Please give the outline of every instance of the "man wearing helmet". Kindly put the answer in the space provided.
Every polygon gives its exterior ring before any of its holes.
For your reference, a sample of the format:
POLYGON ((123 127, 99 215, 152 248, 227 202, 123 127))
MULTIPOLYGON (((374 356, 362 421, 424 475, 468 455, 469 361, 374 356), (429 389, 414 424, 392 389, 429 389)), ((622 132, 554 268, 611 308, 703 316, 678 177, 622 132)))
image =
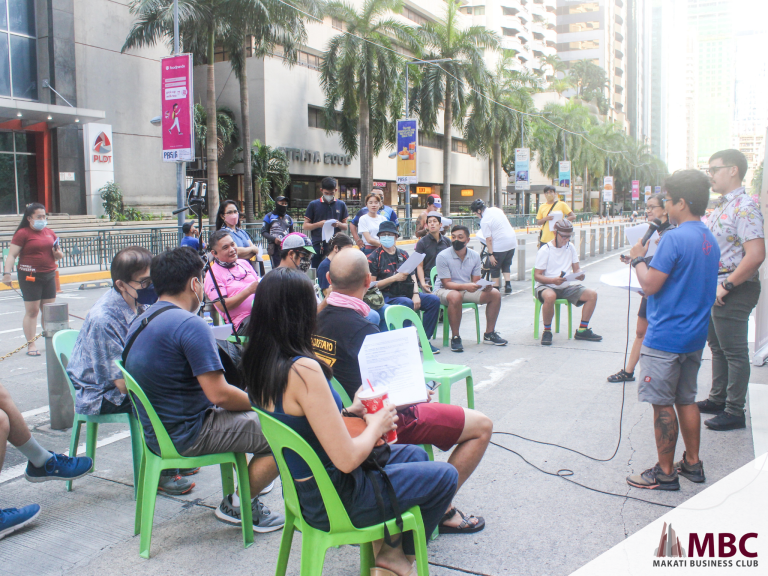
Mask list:
MULTIPOLYGON (((597 293, 579 284, 573 284, 563 278, 566 274, 579 272, 580 268, 578 256, 575 247, 569 242, 573 232, 573 225, 569 220, 563 219, 556 222, 554 239, 541 247, 538 251, 536 259, 534 273, 536 297, 543 303, 542 310, 544 329, 541 344, 547 346, 552 344, 551 324, 554 313, 555 300, 564 299, 578 307, 583 306, 581 323, 573 338, 578 340, 601 341, 602 337, 592 332, 588 325, 596 305, 597 293)), ((583 280, 585 275, 581 274, 576 280, 583 280)))
POLYGON ((470 211, 481 219, 480 224, 482 233, 485 237, 487 249, 491 266, 491 276, 495 286, 501 289, 500 280, 502 272, 506 283, 505 294, 512 294, 512 287, 510 281, 510 275, 511 265, 517 245, 516 235, 508 219, 502 209, 495 207, 487 208, 482 199, 477 199, 470 205, 470 211))

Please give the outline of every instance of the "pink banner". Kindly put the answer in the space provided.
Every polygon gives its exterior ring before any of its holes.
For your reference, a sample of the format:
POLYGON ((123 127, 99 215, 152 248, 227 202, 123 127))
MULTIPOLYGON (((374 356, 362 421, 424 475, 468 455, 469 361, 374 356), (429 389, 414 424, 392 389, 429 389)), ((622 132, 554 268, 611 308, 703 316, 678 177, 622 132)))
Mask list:
POLYGON ((632 200, 635 201, 639 200, 639 194, 640 186, 639 181, 633 179, 632 184, 632 200))
POLYGON ((192 74, 193 68, 192 54, 181 54, 161 59, 162 145, 163 143, 163 161, 168 162, 190 161, 194 159, 193 98, 192 74))

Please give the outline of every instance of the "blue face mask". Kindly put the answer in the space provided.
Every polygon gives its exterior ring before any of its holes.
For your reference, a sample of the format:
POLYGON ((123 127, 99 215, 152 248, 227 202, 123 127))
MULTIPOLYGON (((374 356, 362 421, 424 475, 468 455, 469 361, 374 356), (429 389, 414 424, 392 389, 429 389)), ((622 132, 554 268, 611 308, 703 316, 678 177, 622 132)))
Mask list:
POLYGON ((395 244, 395 237, 391 235, 386 235, 379 238, 379 239, 383 248, 390 248, 394 246, 395 244))
POLYGON ((34 220, 32 223, 32 227, 36 230, 40 231, 44 229, 47 225, 47 220, 43 219, 45 220, 34 220))
POLYGON ((158 297, 155 291, 153 283, 146 288, 141 288, 136 290, 137 294, 136 302, 141 305, 145 305, 145 306, 154 304, 158 299, 158 297))

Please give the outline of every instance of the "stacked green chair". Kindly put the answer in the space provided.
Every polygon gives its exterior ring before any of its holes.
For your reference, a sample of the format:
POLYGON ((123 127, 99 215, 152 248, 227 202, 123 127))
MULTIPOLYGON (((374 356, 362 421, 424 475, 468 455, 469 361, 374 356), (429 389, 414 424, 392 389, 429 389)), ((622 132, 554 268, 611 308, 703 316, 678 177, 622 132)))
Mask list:
MULTIPOLYGON (((385 523, 391 535, 399 532, 394 520, 359 529, 353 525, 326 470, 314 450, 293 430, 265 412, 254 408, 259 416, 263 432, 268 441, 278 465, 282 481, 286 520, 281 540, 275 576, 285 576, 294 532, 298 529, 302 534, 300 576, 321 576, 327 548, 356 544, 360 546, 360 576, 368 576, 374 564, 372 542, 383 538, 385 523), (330 522, 330 530, 326 532, 312 527, 304 521, 296 489, 284 456, 284 450, 291 450, 304 460, 309 467, 318 486, 330 522)), ((402 513, 405 531, 413 531, 416 555, 417 572, 419 576, 427 576, 429 572, 424 525, 419 507, 415 506, 402 513)))
MULTIPOLYGON (((443 346, 449 346, 449 324, 447 306, 441 304, 440 311, 443 315, 443 346)), ((471 303, 462 303, 462 308, 470 308, 474 310, 476 326, 477 342, 479 345, 481 341, 481 334, 478 304, 469 302, 471 303)), ((434 289, 437 272, 436 267, 433 267, 430 274, 431 278, 431 283, 434 289)), ((432 338, 435 338, 437 334, 437 325, 436 327, 432 338)))
MULTIPOLYGON (((558 334, 560 330, 560 305, 567 305, 568 309, 568 338, 571 339, 573 331, 572 328, 572 304, 566 299, 557 299, 555 302, 555 330, 558 334)), ((534 270, 531 271, 532 293, 535 304, 534 333, 534 339, 539 339, 539 332, 541 312, 542 302, 536 297, 534 270)))
MULTIPOLYGON (((93 460, 95 469, 97 436, 99 424, 114 423, 126 423, 130 426, 133 460, 134 490, 134 499, 137 495, 139 475, 142 456, 142 444, 140 426, 136 418, 131 414, 83 415, 75 412, 73 421, 69 455, 75 457, 77 453, 82 425, 86 424, 86 455, 93 460)), ((52 343, 56 357, 62 369, 75 405, 76 405, 76 391, 66 369, 79 334, 79 330, 63 330, 53 334, 52 343)), ((72 491, 72 481, 65 481, 66 491, 72 491)))
POLYGON ((441 403, 450 404, 451 385, 455 382, 466 379, 467 399, 469 409, 474 409, 474 395, 472 371, 468 366, 460 365, 445 364, 435 361, 424 329, 417 315, 408 307, 397 305, 392 305, 385 312, 385 318, 390 330, 403 328, 404 322, 409 320, 416 327, 422 350, 424 376, 426 381, 436 381, 440 383, 438 390, 438 398, 441 403))
POLYGON ((250 487, 247 460, 245 454, 229 452, 191 457, 184 457, 179 454, 163 425, 142 389, 132 376, 125 369, 120 359, 116 363, 125 376, 126 387, 137 414, 139 404, 143 407, 150 421, 160 449, 160 455, 155 454, 146 444, 141 427, 143 451, 138 494, 136 503, 135 534, 140 534, 140 557, 149 558, 154 513, 158 484, 162 470, 185 468, 193 468, 219 464, 221 468, 222 484, 224 497, 234 493, 233 465, 237 474, 244 545, 245 549, 252 545, 254 540, 250 487))

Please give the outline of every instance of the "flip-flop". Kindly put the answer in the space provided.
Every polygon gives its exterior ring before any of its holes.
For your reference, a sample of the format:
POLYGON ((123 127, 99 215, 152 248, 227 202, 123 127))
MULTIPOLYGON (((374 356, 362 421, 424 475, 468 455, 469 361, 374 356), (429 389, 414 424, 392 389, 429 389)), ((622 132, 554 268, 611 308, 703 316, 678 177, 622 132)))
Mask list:
POLYGON ((459 510, 453 507, 443 516, 438 527, 439 534, 466 534, 479 532, 484 529, 485 525, 484 518, 471 515, 466 515, 459 510), (458 526, 447 526, 442 524, 453 517, 457 512, 463 520, 458 526), (471 523, 472 518, 478 519, 476 524, 471 523))
POLYGON ((39 350, 35 350, 33 351, 29 351, 25 354, 29 356, 37 357, 41 356, 41 354, 39 350))

